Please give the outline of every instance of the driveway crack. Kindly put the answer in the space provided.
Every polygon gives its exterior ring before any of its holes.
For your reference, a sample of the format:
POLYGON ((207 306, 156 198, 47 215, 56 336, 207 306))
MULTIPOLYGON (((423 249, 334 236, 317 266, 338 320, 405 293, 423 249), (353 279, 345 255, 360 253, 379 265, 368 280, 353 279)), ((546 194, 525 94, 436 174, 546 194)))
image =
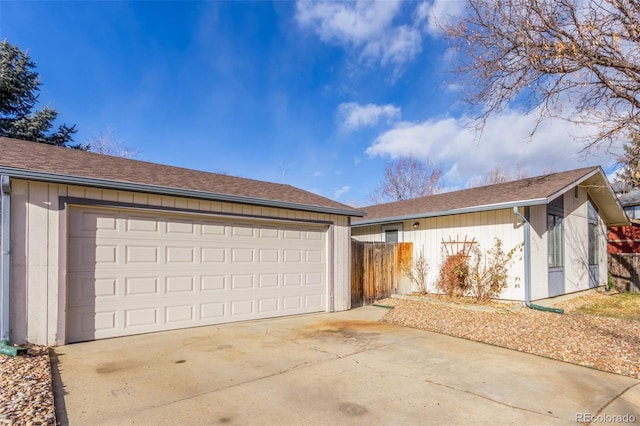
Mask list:
MULTIPOLYGON (((525 412, 541 415, 552 418, 562 420, 567 420, 552 414, 513 405, 508 403, 491 398, 485 395, 446 384, 427 379, 416 379, 427 383, 442 387, 467 394, 513 409, 525 412)), ((351 360, 359 366, 369 369, 377 374, 388 374, 388 371, 382 371, 360 362, 355 359, 351 360)), ((397 373, 393 375, 409 379, 415 379, 413 376, 409 376, 397 373)))
POLYGON ((640 382, 636 382, 638 383, 633 383, 629 386, 624 389, 619 393, 612 398, 601 407, 597 412, 595 416, 596 417, 599 415, 610 405, 617 399, 621 397, 626 393, 633 388, 637 386, 640 386, 640 382))

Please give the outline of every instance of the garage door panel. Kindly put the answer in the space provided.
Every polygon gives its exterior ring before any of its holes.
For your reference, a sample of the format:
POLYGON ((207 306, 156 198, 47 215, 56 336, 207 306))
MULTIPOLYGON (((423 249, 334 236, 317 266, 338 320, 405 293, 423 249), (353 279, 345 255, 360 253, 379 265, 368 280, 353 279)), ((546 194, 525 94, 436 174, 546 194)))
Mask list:
POLYGON ((194 247, 182 246, 169 246, 165 248, 166 258, 166 264, 173 264, 177 263, 182 264, 188 264, 196 262, 196 251, 194 247))
POLYGON ((149 329, 153 329, 160 323, 159 314, 159 307, 143 307, 141 308, 131 308, 125 310, 125 320, 124 327, 128 329, 139 328, 143 328, 143 331, 149 331, 149 329))
POLYGON ((125 224, 126 233, 131 234, 158 234, 160 231, 160 227, 161 223, 156 221, 156 218, 152 216, 134 216, 132 217, 126 217, 122 218, 125 224))
POLYGON ((253 239, 254 235, 254 230, 253 226, 237 224, 234 224, 231 229, 231 236, 235 239, 239 239, 246 238, 253 239))
POLYGON ((261 288, 269 288, 278 287, 280 284, 279 275, 274 273, 275 274, 259 274, 258 277, 258 286, 261 288))
POLYGON ((110 277, 96 278, 94 274, 90 273, 83 273, 79 274, 74 274, 70 279, 69 287, 75 290, 69 293, 69 304, 72 306, 91 306, 95 304, 96 298, 106 299, 110 298, 114 299, 118 298, 122 295, 122 291, 119 285, 119 281, 117 277, 110 277))
POLYGON ((265 298, 263 299, 259 299, 258 304, 258 309, 260 313, 265 313, 278 312, 279 304, 279 298, 265 298))
POLYGON ((120 250, 117 244, 103 244, 97 245, 95 239, 82 238, 71 240, 69 247, 70 267, 74 270, 78 270, 93 271, 97 265, 114 265, 119 262, 120 250))
POLYGON ((74 227, 75 235, 79 237, 87 237, 94 238, 98 232, 111 232, 116 231, 117 223, 117 214, 110 212, 102 212, 78 210, 74 210, 70 212, 69 221, 74 227))
POLYGON ((214 236, 223 237, 227 235, 226 229, 228 228, 224 225, 220 224, 206 223, 201 224, 201 235, 206 237, 207 236, 214 236))
POLYGON ((225 308, 226 302, 212 302, 210 303, 202 303, 200 306, 200 317, 203 322, 210 321, 210 323, 214 323, 221 322, 220 320, 224 318, 226 310, 225 308))
POLYGON ((195 276, 170 276, 166 278, 166 293, 170 295, 173 294, 193 293, 196 291, 195 282, 195 276))
POLYGON ((326 228, 302 225, 275 226, 271 224, 231 222, 173 214, 138 214, 131 211, 72 207, 70 211, 69 240, 68 340, 72 342, 233 321, 321 311, 325 308, 326 279, 326 228))
POLYGON ((231 301, 231 316, 237 320, 240 319, 236 317, 253 316, 254 312, 254 299, 246 299, 242 300, 237 300, 231 301))
POLYGON ((196 306, 189 304, 190 305, 168 306, 165 309, 165 316, 167 324, 174 324, 182 322, 186 322, 190 323, 197 319, 195 311, 196 306))
POLYGON ((204 247, 200 249, 201 256, 200 259, 201 263, 205 264, 210 263, 225 263, 228 257, 226 253, 226 248, 220 247, 204 247))
POLYGON ((160 278, 156 276, 150 276, 146 277, 125 278, 125 291, 124 298, 138 296, 147 297, 161 294, 163 289, 160 286, 160 278))
POLYGON ((254 278, 253 274, 239 274, 231 276, 231 289, 252 289, 254 286, 254 278))
POLYGON ((305 307, 309 309, 314 309, 316 308, 321 309, 323 305, 323 300, 322 296, 315 294, 313 295, 309 295, 305 296, 305 307))
POLYGON ((235 248, 231 250, 231 261, 234 263, 253 263, 255 258, 253 249, 249 248, 235 248))
POLYGON ((200 283, 200 290, 203 292, 212 292, 210 291, 218 292, 226 288, 226 275, 206 275, 201 277, 200 283))
POLYGON ((126 264, 158 264, 161 260, 159 255, 162 250, 159 247, 150 245, 139 245, 131 244, 125 246, 125 260, 126 264))

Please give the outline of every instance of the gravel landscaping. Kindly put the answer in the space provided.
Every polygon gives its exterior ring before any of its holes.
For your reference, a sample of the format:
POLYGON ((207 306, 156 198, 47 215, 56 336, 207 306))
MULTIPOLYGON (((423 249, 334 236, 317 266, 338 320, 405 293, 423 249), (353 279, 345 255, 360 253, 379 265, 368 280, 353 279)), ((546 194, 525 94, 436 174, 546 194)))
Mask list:
POLYGON ((41 347, 30 347, 26 355, 13 357, 0 354, 0 425, 55 425, 54 402, 51 381, 51 370, 48 349, 41 347))
MULTIPOLYGON (((640 321, 636 321, 587 315, 579 315, 571 313, 579 306, 603 295, 596 294, 566 301, 558 306, 567 310, 567 314, 562 315, 523 308, 517 304, 492 303, 480 305, 462 303, 444 298, 389 298, 376 303, 395 307, 386 314, 383 320, 389 323, 436 332, 490 344, 640 379, 640 321)), ((34 346, 29 349, 27 355, 15 357, 0 355, 0 425, 55 425, 55 420, 50 359, 48 348, 34 346)))

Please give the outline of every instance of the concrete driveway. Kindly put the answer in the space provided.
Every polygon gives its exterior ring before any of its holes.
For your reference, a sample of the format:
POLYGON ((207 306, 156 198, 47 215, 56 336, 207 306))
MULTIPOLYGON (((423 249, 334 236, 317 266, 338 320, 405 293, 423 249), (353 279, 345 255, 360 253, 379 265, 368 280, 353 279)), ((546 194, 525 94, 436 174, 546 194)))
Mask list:
POLYGON ((633 379, 461 339, 377 322, 386 312, 383 308, 368 307, 340 313, 311 315, 189 329, 75 344, 57 348, 56 403, 61 424, 162 424, 166 425, 197 424, 389 424, 574 424, 598 415, 594 420, 633 420, 640 424, 640 381, 633 379))

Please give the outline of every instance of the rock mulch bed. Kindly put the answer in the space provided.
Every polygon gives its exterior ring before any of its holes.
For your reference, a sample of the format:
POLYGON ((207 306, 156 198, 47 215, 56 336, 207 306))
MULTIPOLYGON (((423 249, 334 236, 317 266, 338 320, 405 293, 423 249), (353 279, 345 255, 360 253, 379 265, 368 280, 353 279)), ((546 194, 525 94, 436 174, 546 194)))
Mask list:
POLYGON ((55 425, 54 399, 52 388, 50 359, 48 349, 36 346, 29 348, 26 355, 12 357, 0 354, 0 425, 55 425))
POLYGON ((382 320, 389 323, 436 332, 490 344, 627 376, 640 379, 640 322, 628 320, 582 315, 563 315, 524 308, 518 311, 509 310, 482 311, 465 309, 455 304, 431 303, 417 299, 395 299, 391 298, 377 302, 381 304, 395 306, 382 320))

